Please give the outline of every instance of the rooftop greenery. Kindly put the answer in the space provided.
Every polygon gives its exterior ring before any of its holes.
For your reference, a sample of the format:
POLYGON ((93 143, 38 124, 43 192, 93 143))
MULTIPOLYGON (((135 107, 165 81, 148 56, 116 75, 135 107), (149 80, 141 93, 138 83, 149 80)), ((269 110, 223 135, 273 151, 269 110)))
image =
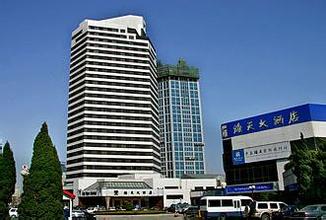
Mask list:
POLYGON ((185 60, 181 58, 180 58, 177 64, 178 65, 174 65, 164 64, 158 63, 158 76, 159 78, 171 76, 179 77, 183 77, 190 78, 199 79, 199 72, 198 68, 192 66, 188 66, 185 60))

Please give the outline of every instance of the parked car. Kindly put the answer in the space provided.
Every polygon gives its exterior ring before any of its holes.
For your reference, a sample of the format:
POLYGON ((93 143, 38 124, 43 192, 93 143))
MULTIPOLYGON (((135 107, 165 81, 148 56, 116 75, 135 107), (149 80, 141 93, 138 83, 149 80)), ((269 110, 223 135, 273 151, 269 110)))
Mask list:
POLYGON ((86 217, 84 212, 80 210, 72 210, 72 217, 75 218, 85 218, 86 217))
POLYGON ((314 219, 322 220, 326 220, 326 204, 318 204, 314 205, 309 205, 298 211, 293 213, 289 219, 293 220, 314 219))
POLYGON ((166 210, 169 212, 174 213, 176 211, 177 205, 178 204, 171 204, 166 210))
POLYGON ((89 213, 93 213, 99 210, 98 209, 97 207, 89 207, 85 210, 89 213))
POLYGON ((10 208, 9 213, 9 217, 12 218, 18 218, 18 209, 16 208, 10 208))
POLYGON ((252 218, 257 218, 263 220, 271 220, 272 218, 272 212, 277 212, 287 206, 285 203, 276 201, 255 201, 248 207, 250 207, 249 216, 252 218))
POLYGON ((197 206, 189 206, 184 212, 184 219, 187 220, 193 220, 198 219, 199 207, 197 206))
MULTIPOLYGON (((116 209, 114 210, 121 211, 126 211, 126 209, 122 207, 116 207, 116 209)), ((109 208, 109 210, 110 210, 110 209, 109 208)))
POLYGON ((284 206, 280 211, 276 211, 272 212, 272 219, 275 220, 285 220, 289 219, 291 215, 293 215, 294 211, 295 212, 299 210, 294 205, 290 205, 288 206, 284 206))
POLYGON ((177 204, 175 212, 181 214, 183 214, 187 209, 190 205, 188 203, 184 202, 185 203, 179 203, 177 204))
POLYGON ((87 220, 95 220, 96 218, 94 214, 93 213, 89 213, 85 210, 86 211, 83 211, 87 220))

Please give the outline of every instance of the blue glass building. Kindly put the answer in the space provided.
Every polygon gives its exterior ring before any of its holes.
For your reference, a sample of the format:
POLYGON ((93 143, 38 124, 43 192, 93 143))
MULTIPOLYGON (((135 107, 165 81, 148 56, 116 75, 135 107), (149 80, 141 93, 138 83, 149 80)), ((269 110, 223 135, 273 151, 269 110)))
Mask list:
POLYGON ((159 108, 160 130, 160 139, 162 166, 162 173, 167 177, 180 177, 184 174, 205 174, 204 145, 203 132, 199 83, 199 73, 197 68, 188 66, 184 60, 180 59, 177 65, 158 65, 159 89, 159 108))

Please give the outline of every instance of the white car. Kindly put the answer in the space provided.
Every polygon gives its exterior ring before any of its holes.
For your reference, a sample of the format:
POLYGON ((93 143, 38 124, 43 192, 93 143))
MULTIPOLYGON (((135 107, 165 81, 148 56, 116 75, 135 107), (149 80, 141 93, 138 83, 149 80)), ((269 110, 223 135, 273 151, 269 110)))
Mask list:
POLYGON ((18 218, 18 209, 16 208, 12 208, 9 210, 9 214, 10 218, 14 218, 12 217, 18 218))
POLYGON ((98 208, 96 207, 88 207, 86 211, 89 213, 95 213, 93 212, 98 211, 98 208))
POLYGON ((258 218, 262 220, 271 220, 272 218, 272 212, 276 212, 287 206, 285 203, 277 201, 255 201, 254 203, 250 205, 250 209, 254 209, 250 211, 252 211, 253 215, 252 217, 258 218))
POLYGON ((72 210, 72 217, 82 218, 85 217, 85 213, 83 211, 79 210, 72 210))

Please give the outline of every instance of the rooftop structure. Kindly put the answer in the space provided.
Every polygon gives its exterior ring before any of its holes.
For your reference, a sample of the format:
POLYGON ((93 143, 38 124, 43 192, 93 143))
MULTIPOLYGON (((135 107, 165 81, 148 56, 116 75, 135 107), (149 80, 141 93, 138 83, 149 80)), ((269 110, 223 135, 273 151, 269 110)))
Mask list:
POLYGON ((199 78, 199 72, 198 68, 191 66, 188 65, 185 60, 181 58, 176 65, 163 64, 159 63, 158 64, 158 76, 159 78, 168 77, 179 77, 192 78, 198 80, 199 78))

